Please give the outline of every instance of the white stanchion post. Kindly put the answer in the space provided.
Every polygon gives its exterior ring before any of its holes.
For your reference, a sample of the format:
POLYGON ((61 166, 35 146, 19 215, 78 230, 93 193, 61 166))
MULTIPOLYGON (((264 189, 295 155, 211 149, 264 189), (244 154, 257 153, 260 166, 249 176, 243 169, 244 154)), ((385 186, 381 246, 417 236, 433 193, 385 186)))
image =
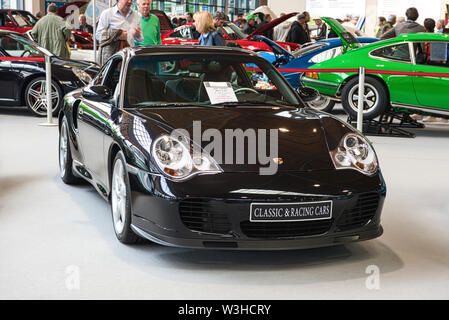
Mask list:
POLYGON ((361 133, 362 132, 363 128, 363 108, 364 104, 365 86, 365 68, 360 66, 359 71, 359 77, 358 98, 358 102, 357 123, 357 131, 358 129, 361 133))
POLYGON ((44 126, 57 126, 57 124, 53 123, 53 117, 52 110, 53 112, 52 103, 52 97, 51 66, 51 57, 47 55, 45 55, 45 59, 46 79, 46 83, 45 87, 46 95, 45 103, 47 108, 47 122, 39 124, 39 125, 44 126))
POLYGON ((94 62, 97 63, 97 47, 96 30, 96 0, 93 0, 93 36, 94 44, 93 42, 94 58, 94 62))

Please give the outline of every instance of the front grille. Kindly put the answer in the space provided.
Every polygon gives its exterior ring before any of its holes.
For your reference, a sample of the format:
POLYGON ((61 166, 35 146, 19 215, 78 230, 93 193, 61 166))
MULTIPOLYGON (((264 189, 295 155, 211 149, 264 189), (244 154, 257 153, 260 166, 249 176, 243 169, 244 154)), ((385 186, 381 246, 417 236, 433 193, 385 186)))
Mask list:
POLYGON ((247 221, 241 222, 241 230, 247 237, 256 238, 277 238, 294 237, 318 235, 326 233, 330 228, 334 219, 328 219, 326 220, 305 221, 295 222, 253 222, 247 221))
POLYGON ((372 220, 375 215, 378 208, 379 202, 380 197, 378 193, 370 193, 366 194, 360 194, 356 204, 353 208, 345 210, 338 221, 337 227, 340 231, 344 231, 357 228, 362 227, 372 220))
POLYGON ((226 210, 221 206, 214 204, 213 200, 197 199, 188 199, 180 202, 179 209, 181 219, 185 226, 191 230, 196 231, 209 233, 226 234, 231 231, 231 225, 228 219, 226 210))

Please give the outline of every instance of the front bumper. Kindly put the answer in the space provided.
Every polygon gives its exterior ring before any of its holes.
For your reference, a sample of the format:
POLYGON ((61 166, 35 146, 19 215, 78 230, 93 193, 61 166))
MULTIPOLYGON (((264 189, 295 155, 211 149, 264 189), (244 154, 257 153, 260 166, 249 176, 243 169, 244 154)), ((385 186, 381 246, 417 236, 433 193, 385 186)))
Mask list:
POLYGON ((382 234, 383 230, 380 224, 380 216, 386 193, 386 188, 381 174, 371 177, 347 170, 332 171, 332 175, 321 172, 297 173, 287 173, 268 178, 249 173, 233 174, 224 174, 213 176, 200 176, 182 183, 173 183, 159 176, 153 176, 143 185, 137 175, 130 174, 130 182, 132 193, 132 228, 139 235, 150 240, 164 245, 194 248, 265 250, 275 250, 296 249, 327 246, 376 238, 382 234), (252 202, 306 202, 333 200, 333 213, 331 219, 318 221, 274 222, 249 222, 250 206, 252 202), (329 179, 328 184, 323 181, 323 175, 329 179), (350 187, 347 181, 352 181, 350 187))

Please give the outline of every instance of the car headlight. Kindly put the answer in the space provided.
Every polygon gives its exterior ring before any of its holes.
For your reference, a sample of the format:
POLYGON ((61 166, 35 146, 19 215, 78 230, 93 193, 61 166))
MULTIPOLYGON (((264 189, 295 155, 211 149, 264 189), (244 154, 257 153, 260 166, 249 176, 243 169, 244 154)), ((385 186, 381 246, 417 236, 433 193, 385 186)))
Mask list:
POLYGON ((168 135, 162 135, 155 140, 152 145, 152 152, 154 160, 162 172, 170 179, 179 181, 188 179, 199 174, 212 174, 221 173, 222 170, 212 157, 204 152, 197 154, 191 154, 189 146, 189 143, 186 138, 178 139, 168 135))
POLYGON ((365 138, 358 134, 352 133, 347 133, 341 140, 337 148, 329 152, 336 169, 355 169, 367 175, 371 175, 377 172, 378 166, 378 161, 374 150, 369 142, 365 138))
POLYGON ((72 70, 73 73, 82 81, 86 84, 90 82, 92 79, 92 78, 88 73, 81 69, 77 67, 73 67, 72 70))

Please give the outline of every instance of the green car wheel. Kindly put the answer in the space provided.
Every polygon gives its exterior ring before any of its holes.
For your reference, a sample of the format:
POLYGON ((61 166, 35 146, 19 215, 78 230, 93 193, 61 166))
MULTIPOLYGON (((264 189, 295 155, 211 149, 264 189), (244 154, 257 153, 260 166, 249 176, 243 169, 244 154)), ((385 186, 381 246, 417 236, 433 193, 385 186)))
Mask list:
MULTIPOLYGON (((387 91, 380 81, 371 77, 366 77, 365 82, 363 116, 365 120, 369 120, 381 115, 389 108, 389 100, 387 91)), ((354 77, 343 87, 341 101, 344 109, 352 118, 357 118, 359 91, 359 77, 354 77)))

